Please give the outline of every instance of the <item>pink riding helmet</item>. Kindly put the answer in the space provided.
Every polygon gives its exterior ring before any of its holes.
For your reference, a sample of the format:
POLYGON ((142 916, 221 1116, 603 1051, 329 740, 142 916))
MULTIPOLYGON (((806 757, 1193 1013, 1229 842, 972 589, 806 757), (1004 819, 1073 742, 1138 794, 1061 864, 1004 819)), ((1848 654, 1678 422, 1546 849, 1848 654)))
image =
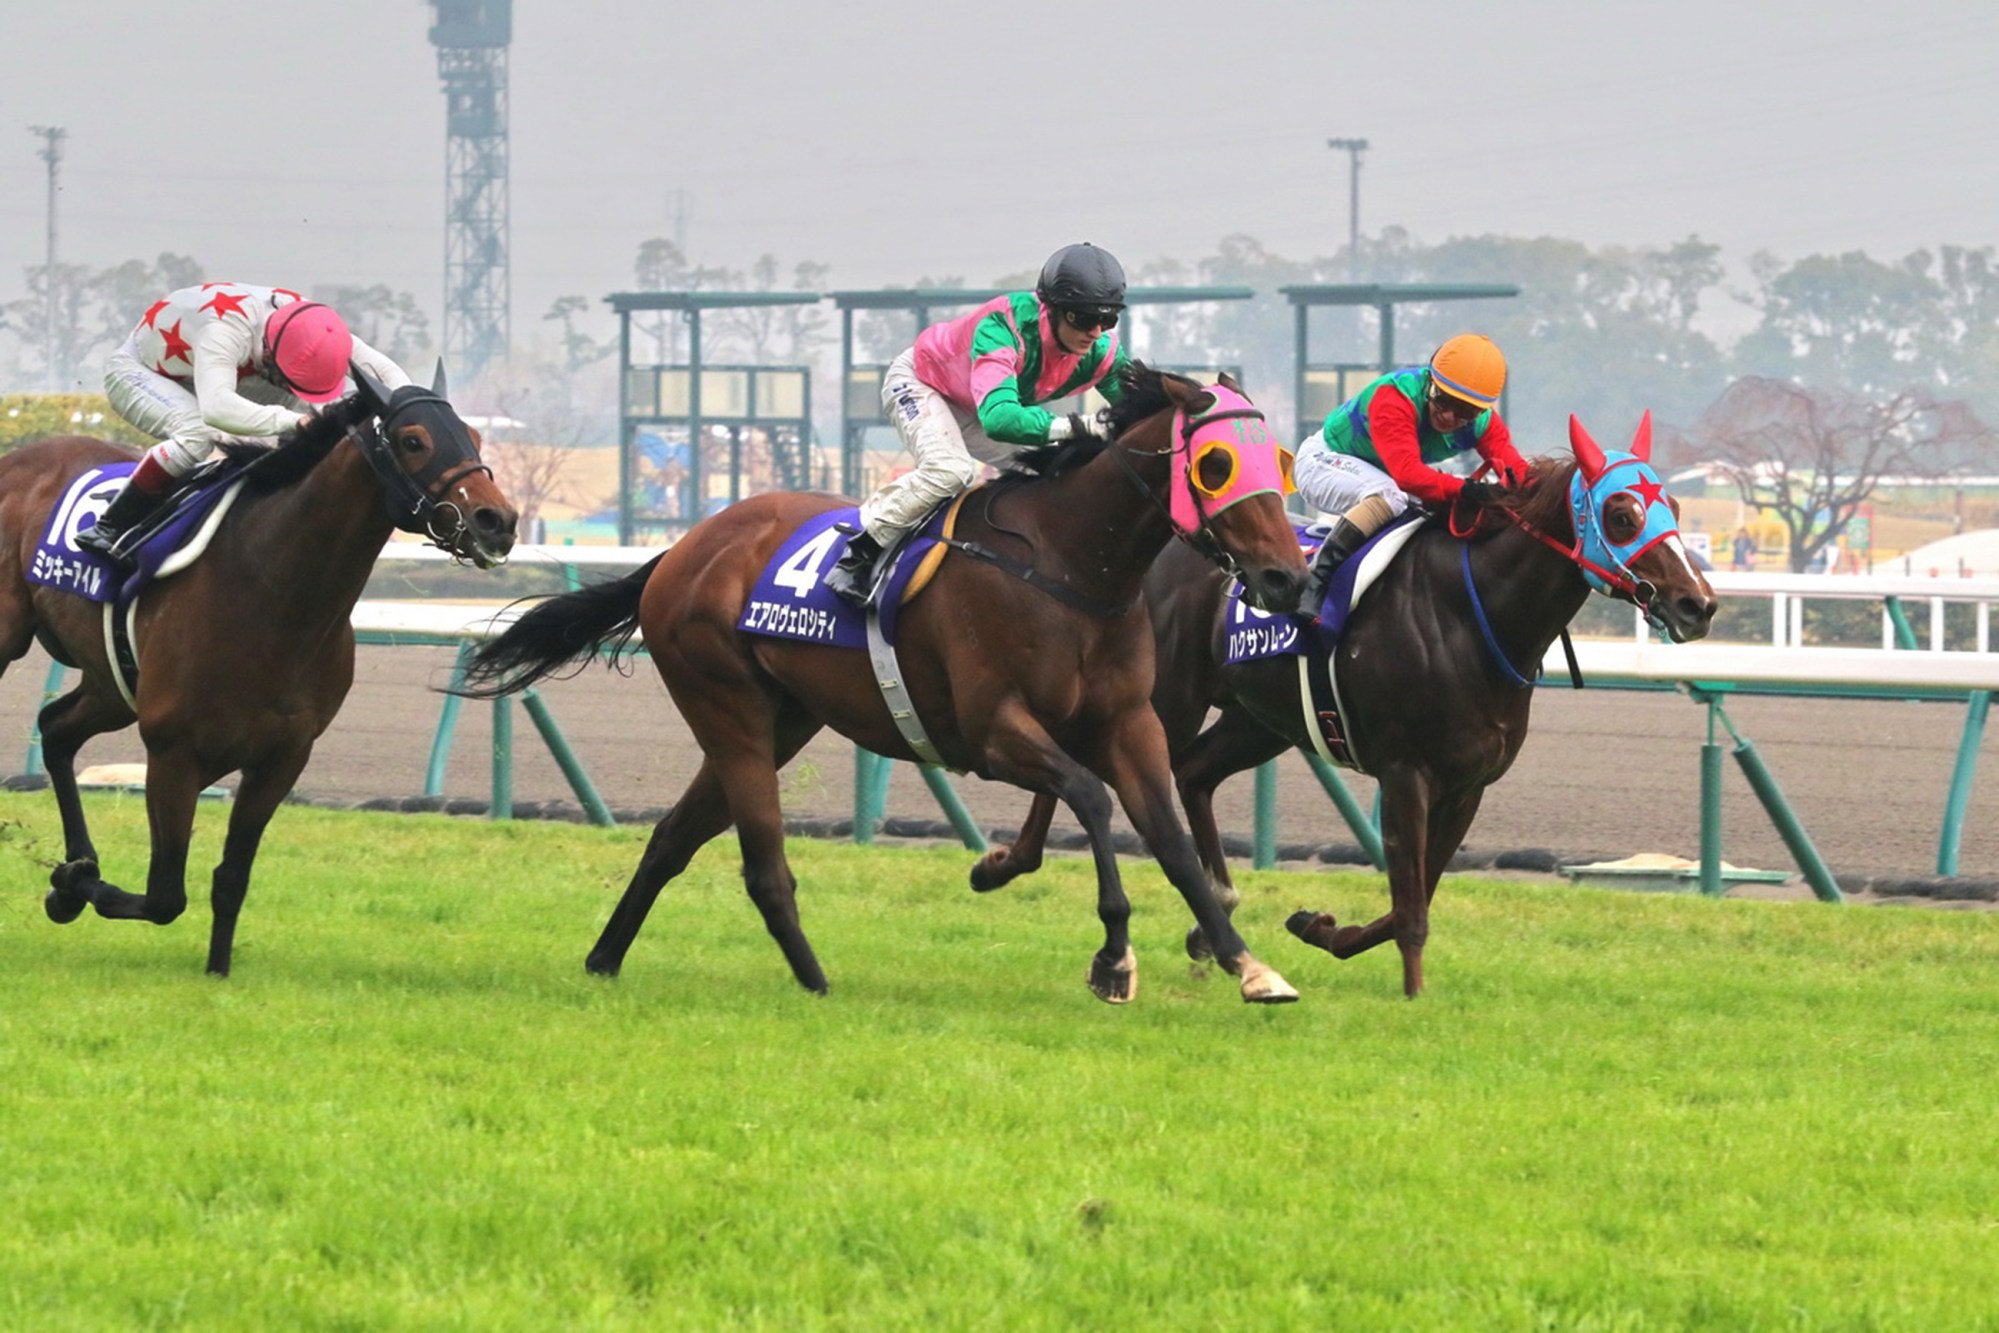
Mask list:
POLYGON ((296 301, 275 311, 265 325, 266 359, 296 396, 309 403, 327 403, 341 396, 352 355, 353 336, 339 315, 327 306, 312 301, 296 301))

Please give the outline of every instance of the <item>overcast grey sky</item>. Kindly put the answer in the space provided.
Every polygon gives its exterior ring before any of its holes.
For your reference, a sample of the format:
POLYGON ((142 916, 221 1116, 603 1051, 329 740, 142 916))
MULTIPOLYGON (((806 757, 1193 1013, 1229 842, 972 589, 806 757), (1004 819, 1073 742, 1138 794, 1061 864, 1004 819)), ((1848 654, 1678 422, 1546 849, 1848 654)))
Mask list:
MULTIPOLYGON (((1398 223, 1428 242, 1482 231, 1644 245, 1700 234, 1732 257, 1864 249, 1882 259, 1928 244, 1999 244, 1999 3, 1750 0, 1578 5, 1569 0, 1492 3, 1016 3, 517 0, 511 61, 513 278, 516 334, 531 329, 554 296, 629 288, 635 246, 673 231, 672 197, 687 192, 687 245, 695 261, 743 266, 762 252, 831 263, 833 287, 866 287, 946 274, 981 282, 1032 266, 1058 243, 1089 237, 1126 259, 1197 258, 1238 230, 1291 257, 1330 253, 1347 235, 1346 160, 1328 136, 1370 138, 1361 187, 1363 231, 1398 223)), ((436 317, 442 278, 443 110, 422 0, 70 0, 0 0, 0 298, 18 295, 43 249, 43 170, 30 124, 68 128, 60 206, 63 258, 96 265, 170 250, 194 255, 214 275, 296 286, 383 282, 415 292, 436 317)))

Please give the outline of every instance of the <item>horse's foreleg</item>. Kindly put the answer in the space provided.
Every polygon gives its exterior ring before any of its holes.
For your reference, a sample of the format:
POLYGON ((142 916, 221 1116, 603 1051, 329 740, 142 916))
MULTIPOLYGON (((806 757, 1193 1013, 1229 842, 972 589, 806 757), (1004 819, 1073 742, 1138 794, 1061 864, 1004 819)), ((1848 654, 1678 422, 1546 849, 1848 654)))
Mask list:
POLYGON ((1363 926, 1339 926, 1332 915, 1300 910, 1285 922, 1291 934, 1344 960, 1394 938, 1402 955, 1405 994, 1413 998, 1422 990, 1422 955, 1428 932, 1428 905, 1443 864, 1449 860, 1448 850, 1439 861, 1432 853, 1438 839, 1431 827, 1432 804, 1426 779, 1410 771, 1397 771, 1382 775, 1382 832, 1391 899, 1391 911, 1363 926))
POLYGON ((99 860, 82 806, 75 777, 75 756, 89 738, 128 724, 134 719, 121 700, 108 701, 85 684, 46 705, 38 715, 45 769, 58 806, 65 846, 64 862, 51 873, 51 889, 45 900, 45 912, 57 924, 73 921, 99 890, 109 887, 101 879, 99 860))
POLYGON ((1048 833, 1057 801, 1053 795, 1037 792, 1021 829, 1011 845, 993 848, 974 865, 970 873, 971 888, 976 892, 985 893, 1001 887, 1021 875, 1032 873, 1041 867, 1048 833))
POLYGON ((1273 969, 1250 954, 1213 889, 1191 839, 1175 814, 1164 734, 1156 717, 1148 707, 1128 713, 1111 729, 1105 752, 1104 777, 1113 785, 1126 812, 1171 883, 1182 894, 1221 965, 1239 979, 1241 995, 1246 1001, 1264 1003, 1294 1001, 1298 993, 1273 969))
POLYGON ((249 885, 251 870, 265 830, 273 814, 292 789, 310 756, 311 746, 307 744, 244 770, 232 806, 222 859, 213 874, 211 891, 212 923, 207 972, 219 976, 229 975, 236 925, 249 885))
POLYGON ((1098 885, 1098 914, 1104 929, 1104 944, 1092 957, 1085 980, 1093 994, 1107 1003, 1124 1004, 1137 997, 1137 967, 1128 932, 1130 908, 1111 838, 1112 804, 1101 780, 1066 753, 1025 710, 1014 708, 997 719, 986 741, 985 771, 992 776, 1038 792, 1032 820, 1038 816, 1037 850, 1057 798, 1069 807, 1089 838, 1098 885))
POLYGON ((712 760, 705 760, 682 796, 657 823, 625 890, 586 960, 586 968, 594 974, 615 976, 663 886, 683 871, 698 849, 727 829, 731 822, 726 798, 712 760))
MULTIPOLYGON (((1214 792, 1225 779, 1268 761, 1289 748, 1285 740, 1246 714, 1225 709, 1216 723, 1191 740, 1174 758, 1175 781, 1194 844, 1224 912, 1231 915, 1240 900, 1232 881, 1213 808, 1214 792)), ((1204 933, 1198 925, 1188 930, 1185 944, 1190 957, 1198 961, 1214 956, 1204 933)))
POLYGON ((1428 784, 1417 774, 1404 770, 1385 773, 1382 783, 1382 830, 1384 855, 1387 863, 1395 939, 1402 958, 1405 996, 1415 998, 1423 988, 1422 955, 1427 942, 1429 897, 1435 878, 1429 871, 1431 797, 1428 784))

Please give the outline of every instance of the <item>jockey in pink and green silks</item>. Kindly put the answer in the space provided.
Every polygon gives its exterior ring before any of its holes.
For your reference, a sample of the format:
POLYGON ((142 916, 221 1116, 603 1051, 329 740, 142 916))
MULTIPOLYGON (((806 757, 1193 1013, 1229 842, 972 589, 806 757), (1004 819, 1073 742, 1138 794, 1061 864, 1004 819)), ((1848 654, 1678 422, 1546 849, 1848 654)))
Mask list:
POLYGON ((1114 256, 1086 242, 1060 249, 1045 263, 1034 291, 1003 294, 961 318, 928 327, 889 367, 882 386, 883 407, 916 465, 878 489, 860 505, 861 529, 827 578, 827 585, 851 602, 866 602, 868 575, 883 549, 937 506, 972 486, 983 464, 1003 464, 1021 449, 1099 433, 1097 422, 1080 416, 1057 416, 1040 406, 1094 388, 1115 402, 1127 358, 1116 328, 1125 302, 1126 277, 1114 256))

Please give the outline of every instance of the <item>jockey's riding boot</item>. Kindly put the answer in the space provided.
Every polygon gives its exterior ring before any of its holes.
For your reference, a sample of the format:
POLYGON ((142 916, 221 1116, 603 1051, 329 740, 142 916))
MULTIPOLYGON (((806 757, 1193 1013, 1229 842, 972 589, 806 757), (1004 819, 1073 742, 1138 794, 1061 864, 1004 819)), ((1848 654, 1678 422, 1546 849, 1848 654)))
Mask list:
POLYGON ((116 565, 129 568, 132 562, 130 552, 122 548, 121 539, 134 528, 140 525, 165 503, 171 493, 149 494, 128 483, 113 499, 93 525, 78 532, 75 537, 76 545, 92 552, 116 565))
POLYGON ((845 552, 826 577, 826 586, 838 596, 853 605, 864 608, 869 604, 875 566, 883 552, 882 546, 873 535, 864 530, 849 537, 845 552))
POLYGON ((1307 585, 1299 610, 1316 617, 1339 566, 1394 516, 1388 502, 1377 496, 1369 496, 1338 519, 1316 553, 1308 577, 1307 585))

